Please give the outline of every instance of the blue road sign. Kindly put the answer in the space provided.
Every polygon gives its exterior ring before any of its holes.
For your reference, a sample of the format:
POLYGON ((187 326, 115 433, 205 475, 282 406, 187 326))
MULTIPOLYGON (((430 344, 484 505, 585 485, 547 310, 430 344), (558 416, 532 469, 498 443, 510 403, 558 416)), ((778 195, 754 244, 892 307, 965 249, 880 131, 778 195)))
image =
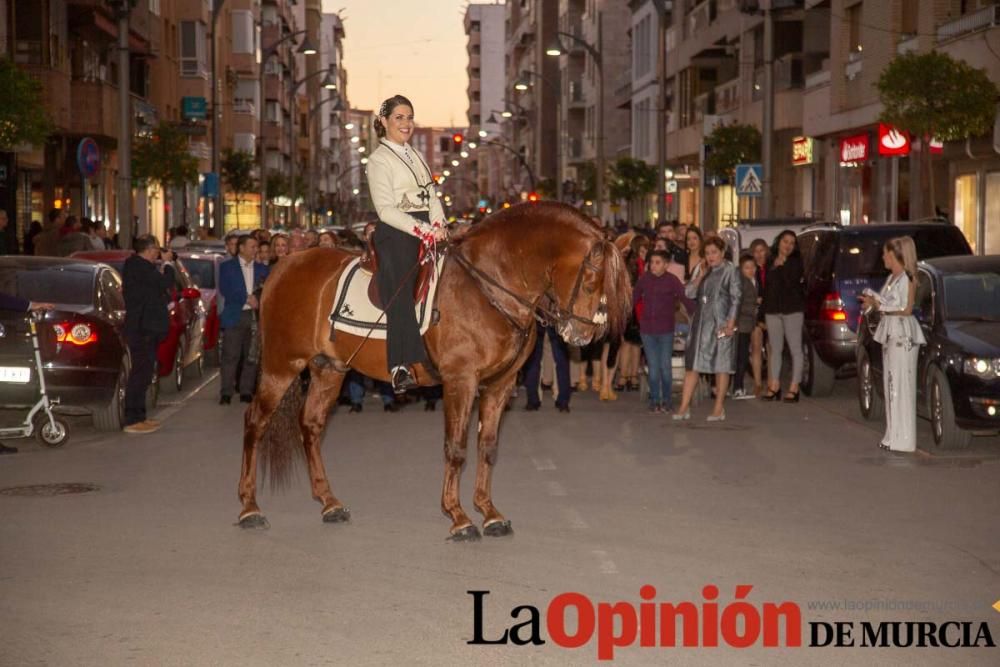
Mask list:
POLYGON ((93 178, 100 171, 101 163, 100 149, 95 141, 89 137, 85 137, 79 143, 77 149, 77 165, 84 178, 93 178))
POLYGON ((761 164, 757 163, 753 164, 741 164, 736 166, 735 175, 735 180, 736 192, 738 196, 743 196, 758 197, 762 195, 763 170, 761 164))

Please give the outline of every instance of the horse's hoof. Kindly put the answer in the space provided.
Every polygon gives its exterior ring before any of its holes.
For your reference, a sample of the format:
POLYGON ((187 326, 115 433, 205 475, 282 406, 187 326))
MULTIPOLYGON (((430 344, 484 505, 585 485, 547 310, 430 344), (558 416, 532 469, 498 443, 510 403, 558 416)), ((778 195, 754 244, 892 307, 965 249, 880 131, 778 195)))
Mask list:
POLYGON ((324 523, 337 523, 348 522, 350 519, 350 512, 349 508, 340 506, 323 513, 322 519, 324 523))
POLYGON ((265 517, 259 513, 254 513, 242 517, 239 519, 238 526, 244 529, 256 529, 261 530, 269 528, 269 523, 265 517))
POLYGON ((448 539, 455 542, 477 541, 481 539, 481 535, 478 528, 474 525, 470 525, 453 532, 448 539))
POLYGON ((500 537, 512 535, 513 531, 510 520, 496 520, 485 525, 483 531, 484 535, 491 537, 500 537))

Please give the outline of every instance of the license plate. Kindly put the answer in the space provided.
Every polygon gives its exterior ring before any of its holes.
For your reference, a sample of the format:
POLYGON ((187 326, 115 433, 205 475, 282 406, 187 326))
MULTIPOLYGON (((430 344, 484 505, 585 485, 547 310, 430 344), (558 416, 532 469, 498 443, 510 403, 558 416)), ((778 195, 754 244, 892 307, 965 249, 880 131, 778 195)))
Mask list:
POLYGON ((29 383, 31 374, 29 367, 8 367, 0 366, 0 382, 13 383, 29 383))

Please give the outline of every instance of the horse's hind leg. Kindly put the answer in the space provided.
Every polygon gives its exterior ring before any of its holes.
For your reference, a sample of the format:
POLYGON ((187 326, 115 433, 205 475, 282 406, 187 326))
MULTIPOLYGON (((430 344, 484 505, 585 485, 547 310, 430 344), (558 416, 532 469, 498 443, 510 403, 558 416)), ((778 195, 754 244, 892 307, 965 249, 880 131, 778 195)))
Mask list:
POLYGON ((241 474, 238 490, 239 498, 242 504, 242 510, 239 516, 239 525, 244 528, 267 528, 268 524, 256 501, 256 485, 258 446, 273 416, 292 381, 298 381, 297 373, 291 372, 285 375, 266 374, 262 377, 253 401, 245 413, 244 445, 241 474))
POLYGON ((497 458, 499 424, 516 379, 516 367, 512 372, 496 381, 481 392, 479 404, 480 420, 478 440, 476 484, 473 497, 476 510, 484 516, 483 531, 487 536, 502 536, 512 533, 511 523, 493 505, 491 487, 493 468, 497 458))
POLYGON ((303 443, 310 476, 312 496, 323 505, 322 514, 324 522, 340 522, 349 520, 349 510, 334 496, 330 487, 321 454, 322 438, 330 409, 339 396, 345 376, 344 372, 336 370, 332 361, 326 357, 321 356, 313 359, 309 365, 311 377, 310 386, 300 417, 300 423, 303 436, 303 443))

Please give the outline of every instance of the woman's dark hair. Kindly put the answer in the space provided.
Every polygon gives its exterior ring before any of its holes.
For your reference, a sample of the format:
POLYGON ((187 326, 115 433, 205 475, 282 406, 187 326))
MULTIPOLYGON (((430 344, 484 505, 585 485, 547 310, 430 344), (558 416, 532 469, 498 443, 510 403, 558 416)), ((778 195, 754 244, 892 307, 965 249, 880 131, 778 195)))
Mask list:
POLYGON ((790 235, 793 239, 795 243, 793 251, 789 256, 789 259, 801 256, 795 232, 789 229, 785 229, 776 237, 770 251, 770 260, 772 264, 779 254, 779 247, 783 238, 790 235))
POLYGON ((724 255, 725 255, 727 247, 726 243, 719 235, 711 234, 706 237, 703 240, 701 248, 701 255, 704 256, 706 246, 714 246, 724 255))
POLYGON ((699 256, 704 257, 704 248, 705 240, 699 228, 691 224, 686 230, 684 240, 684 249, 688 250, 688 243, 687 238, 689 234, 693 233, 699 238, 699 250, 698 252, 699 256))
POLYGON ((396 107, 401 106, 407 106, 413 109, 413 104, 409 99, 402 95, 397 94, 385 100, 380 107, 376 116, 373 122, 373 127, 377 136, 382 139, 386 136, 386 129, 381 119, 389 116, 396 107))

